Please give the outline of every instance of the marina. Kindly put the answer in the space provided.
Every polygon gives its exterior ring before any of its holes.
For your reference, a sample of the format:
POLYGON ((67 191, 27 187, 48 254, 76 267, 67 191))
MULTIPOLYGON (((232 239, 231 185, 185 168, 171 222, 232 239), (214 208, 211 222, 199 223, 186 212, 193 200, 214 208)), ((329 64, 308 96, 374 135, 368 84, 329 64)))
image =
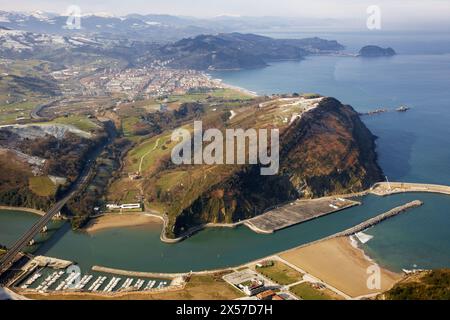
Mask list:
POLYGON ((54 271, 50 269, 43 268, 19 280, 15 287, 21 292, 25 292, 29 293, 34 292, 42 293, 61 292, 95 292, 105 294, 112 294, 118 292, 132 291, 135 292, 162 289, 170 285, 170 281, 166 281, 150 279, 130 278, 124 278, 108 275, 100 275, 99 273, 83 275, 77 272, 71 272, 67 275, 67 270, 54 271))
MULTIPOLYGON (((156 280, 167 274, 181 274, 191 271, 214 270, 237 265, 321 239, 354 226, 391 209, 415 200, 423 201, 424 205, 363 232, 374 237, 364 245, 364 249, 384 265, 398 271, 404 268, 413 269, 415 264, 424 269, 450 265, 450 260, 445 253, 450 245, 445 239, 445 230, 440 226, 448 224, 448 215, 444 214, 450 205, 450 196, 421 192, 397 194, 381 197, 370 194, 357 198, 361 205, 348 208, 337 213, 328 215, 283 229, 271 234, 257 234, 244 226, 233 228, 208 228, 175 245, 162 243, 160 239, 161 227, 145 226, 106 230, 92 236, 71 230, 69 224, 64 226, 49 240, 40 246, 37 253, 70 261, 76 256, 76 261, 84 274, 94 275, 94 279, 83 290, 88 290, 94 280, 100 275, 107 276, 113 274, 126 280, 127 278, 156 280), (442 253, 433 259, 425 258, 429 248, 442 253), (394 243, 402 247, 400 255, 390 244, 394 243), (390 259, 383 259, 379 252, 387 253, 390 259), (134 272, 117 274, 118 270, 128 270, 134 272), (104 268, 94 270, 92 266, 104 266, 104 268), (425 252, 419 257, 416 252, 425 252)), ((0 230, 4 227, 13 232, 21 233, 25 231, 27 220, 32 222, 36 217, 31 214, 20 212, 15 214, 5 213, 0 215, 0 230)), ((0 231, 0 238, 8 234, 0 231)), ((8 245, 5 240, 0 241, 8 245)))
POLYGON ((122 277, 112 273, 96 271, 85 273, 81 271, 80 267, 72 262, 43 256, 38 256, 29 260, 14 277, 9 280, 9 285, 16 288, 20 292, 30 293, 34 292, 43 294, 55 292, 95 292, 107 294, 112 294, 123 291, 145 291, 155 289, 163 289, 170 285, 171 281, 154 278, 140 277, 122 277))

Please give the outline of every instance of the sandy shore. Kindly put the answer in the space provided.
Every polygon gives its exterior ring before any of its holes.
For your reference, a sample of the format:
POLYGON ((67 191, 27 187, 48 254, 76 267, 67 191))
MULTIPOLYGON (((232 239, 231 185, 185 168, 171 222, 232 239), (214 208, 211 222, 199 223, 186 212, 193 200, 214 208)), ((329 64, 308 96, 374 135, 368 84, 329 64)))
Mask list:
MULTIPOLYGON (((252 91, 249 90, 241 87, 235 86, 222 82, 221 82, 224 88, 226 88, 234 90, 250 96, 253 97, 257 97, 259 96, 256 92, 252 91)), ((220 81, 222 80, 220 79, 216 79, 220 81)))
POLYGON ((362 249, 353 246, 348 237, 339 237, 314 243, 306 246, 291 250, 279 255, 283 259, 319 279, 343 292, 353 298, 377 293, 390 289, 402 276, 380 267, 380 289, 369 289, 367 283, 371 274, 368 273, 368 268, 377 264, 366 257, 362 249))
POLYGON ((0 210, 11 211, 20 211, 32 213, 40 216, 44 216, 46 213, 46 212, 39 210, 30 208, 22 207, 1 206, 0 206, 0 210))
POLYGON ((160 219, 150 216, 144 214, 134 213, 130 213, 128 214, 110 214, 99 217, 91 220, 86 227, 85 231, 89 233, 93 233, 101 231, 115 228, 128 227, 150 225, 156 225, 159 227, 162 223, 160 219))

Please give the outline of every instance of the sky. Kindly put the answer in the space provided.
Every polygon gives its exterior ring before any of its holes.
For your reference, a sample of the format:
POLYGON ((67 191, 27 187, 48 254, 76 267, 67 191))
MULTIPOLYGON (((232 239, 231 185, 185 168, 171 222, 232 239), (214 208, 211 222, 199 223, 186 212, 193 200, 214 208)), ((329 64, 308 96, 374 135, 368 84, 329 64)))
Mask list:
POLYGON ((120 15, 131 13, 148 14, 152 13, 202 17, 212 17, 221 15, 242 16, 277 16, 341 19, 365 19, 367 6, 376 5, 380 7, 383 18, 391 24, 404 24, 413 26, 415 24, 436 24, 448 22, 450 15, 450 0, 163 0, 43 0, 0 0, 0 10, 29 11, 39 10, 60 13, 65 13, 67 8, 71 5, 76 5, 80 7, 83 13, 104 12, 120 15))

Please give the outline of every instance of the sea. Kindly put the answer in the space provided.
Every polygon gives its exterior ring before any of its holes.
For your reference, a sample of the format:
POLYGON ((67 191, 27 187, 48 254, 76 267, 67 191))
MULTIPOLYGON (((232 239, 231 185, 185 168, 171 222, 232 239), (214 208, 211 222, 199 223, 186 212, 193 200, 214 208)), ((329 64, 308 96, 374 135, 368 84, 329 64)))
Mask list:
MULTIPOLYGON (((301 38, 315 36, 338 41, 346 46, 345 53, 355 54, 363 46, 369 44, 392 47, 398 53, 395 57, 370 59, 351 56, 310 56, 300 61, 272 62, 267 68, 212 73, 213 77, 222 79, 226 83, 262 94, 283 93, 318 93, 336 98, 363 113, 374 109, 385 108, 391 111, 361 118, 378 138, 376 142, 380 164, 388 181, 418 182, 450 185, 450 32, 373 32, 305 33, 299 32, 281 33, 266 31, 266 35, 281 38, 301 38), (403 104, 411 108, 408 112, 401 113, 394 110, 403 104)), ((380 197, 370 195, 362 198, 363 205, 267 235, 256 234, 244 227, 233 229, 207 229, 178 244, 164 244, 159 240, 160 226, 122 228, 104 231, 91 235, 72 231, 68 225, 58 229, 52 237, 41 245, 36 253, 75 261, 86 271, 94 265, 140 271, 180 272, 206 270, 238 265, 307 243, 343 230, 397 206, 416 199, 424 201, 424 205, 363 231, 372 238, 362 246, 368 255, 383 266, 395 270, 421 268, 450 268, 450 196, 418 193, 380 197)), ((0 215, 0 243, 10 245, 38 218, 28 213, 2 211, 0 215)))

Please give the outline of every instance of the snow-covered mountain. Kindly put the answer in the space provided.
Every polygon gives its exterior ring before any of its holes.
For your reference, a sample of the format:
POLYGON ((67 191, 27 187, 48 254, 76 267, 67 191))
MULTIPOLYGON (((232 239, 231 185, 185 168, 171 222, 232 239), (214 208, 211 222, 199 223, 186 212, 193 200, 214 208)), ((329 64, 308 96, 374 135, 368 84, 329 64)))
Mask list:
POLYGON ((89 35, 101 35, 109 37, 120 37, 129 39, 153 41, 168 41, 177 40, 189 36, 211 32, 213 28, 203 27, 196 19, 190 18, 184 18, 166 15, 145 15, 133 14, 121 17, 118 17, 106 12, 92 13, 80 13, 81 25, 81 29, 72 29, 67 27, 68 16, 64 14, 61 15, 39 11, 29 13, 0 11, 0 26, 6 27, 10 29, 69 36, 76 34, 89 35))
POLYGON ((5 28, 0 28, 0 52, 5 51, 20 53, 36 51, 36 50, 48 48, 56 49, 61 48, 71 48, 85 46, 101 46, 102 44, 94 40, 82 37, 72 36, 74 37, 36 33, 19 30, 13 30, 5 28))
POLYGON ((41 34, 34 33, 18 30, 13 30, 2 28, 0 31, 0 50, 7 50, 16 52, 21 53, 19 52, 30 51, 35 50, 36 47, 49 46, 61 46, 66 44, 64 37, 55 35, 41 34))
MULTIPOLYGON (((160 14, 130 14, 123 16, 116 16, 107 12, 88 13, 80 12, 81 29, 71 29, 66 26, 68 18, 64 12, 62 15, 38 11, 30 13, 0 11, 0 25, 8 28, 33 32, 67 35, 81 34, 85 36, 100 35, 106 37, 124 38, 134 40, 164 42, 171 42, 203 34, 228 33, 233 32, 250 33, 262 33, 257 31, 259 30, 265 33, 269 30, 301 30, 307 27, 315 26, 328 27, 334 30, 341 27, 341 21, 332 19, 320 19, 308 17, 298 18, 276 17, 248 17, 228 15, 222 15, 211 18, 198 18, 160 14)), ((359 22, 354 22, 357 26, 359 22)))

